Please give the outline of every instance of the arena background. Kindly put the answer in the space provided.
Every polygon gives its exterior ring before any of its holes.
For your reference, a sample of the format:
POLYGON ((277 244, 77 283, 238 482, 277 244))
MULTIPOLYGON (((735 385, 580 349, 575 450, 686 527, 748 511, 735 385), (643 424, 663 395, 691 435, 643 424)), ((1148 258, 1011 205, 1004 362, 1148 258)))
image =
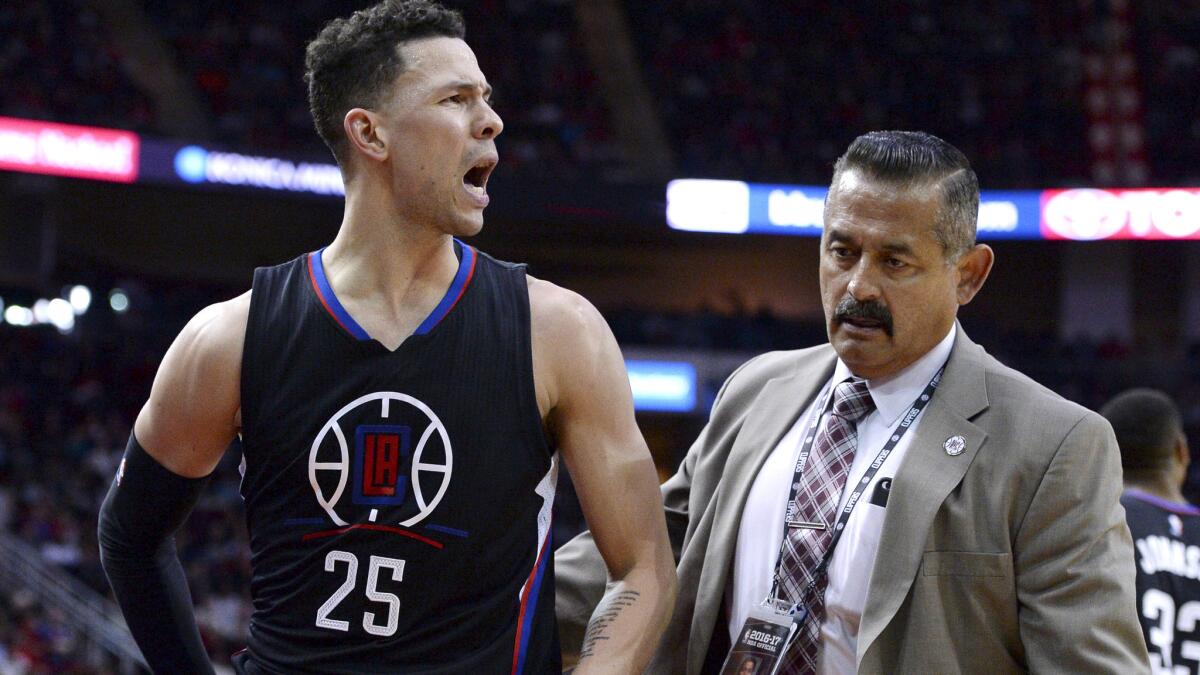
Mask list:
MULTIPOLYGON (((820 198, 835 158, 856 135, 874 128, 922 129, 947 139, 969 155, 988 194, 986 238, 998 255, 993 277, 960 318, 967 332, 1001 360, 1092 409, 1129 385, 1157 386, 1177 397, 1194 447, 1200 446, 1200 26, 1200 1, 890 1, 485 0, 457 3, 506 123, 485 231, 471 242, 499 258, 527 262, 532 274, 579 291, 602 310, 626 352, 644 433, 663 477, 670 474, 703 424, 716 389, 732 369, 756 352, 809 346, 825 340, 815 277, 820 198), (700 178, 734 183, 671 182, 700 178)), ((27 0, 0 5, 0 411, 0 673, 137 672, 136 652, 114 615, 96 551, 96 512, 165 347, 198 308, 245 291, 255 266, 284 261, 330 241, 342 216, 337 180, 329 181, 329 157, 311 126, 301 80, 304 45, 326 20, 364 6, 364 2, 27 0)), ((245 640, 248 565, 234 446, 177 540, 207 645, 219 668, 245 640)), ((559 542, 583 526, 566 478, 554 521, 559 542)))

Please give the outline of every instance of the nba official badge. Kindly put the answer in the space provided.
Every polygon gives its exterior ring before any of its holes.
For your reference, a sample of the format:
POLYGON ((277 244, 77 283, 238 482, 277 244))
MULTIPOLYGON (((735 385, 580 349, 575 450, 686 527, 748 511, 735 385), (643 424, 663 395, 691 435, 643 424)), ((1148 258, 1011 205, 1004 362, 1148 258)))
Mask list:
POLYGON ((949 438, 945 441, 943 446, 947 454, 951 456, 956 456, 962 454, 965 450, 966 446, 966 442, 964 437, 960 435, 956 435, 949 438))

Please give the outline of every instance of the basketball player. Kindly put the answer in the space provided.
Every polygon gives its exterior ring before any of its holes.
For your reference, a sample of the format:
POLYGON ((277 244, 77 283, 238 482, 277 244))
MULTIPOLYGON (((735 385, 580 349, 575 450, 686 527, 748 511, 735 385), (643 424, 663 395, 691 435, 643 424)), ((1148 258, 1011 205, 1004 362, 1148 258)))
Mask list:
POLYGON ((1136 548, 1138 612, 1148 649, 1151 668, 1154 673, 1196 673, 1200 665, 1200 510, 1184 501, 1181 490, 1191 458, 1178 409, 1167 395, 1152 389, 1132 389, 1117 396, 1100 410, 1112 425, 1120 447, 1126 491, 1121 499, 1136 548))
POLYGON ((162 673, 212 672, 198 636, 185 580, 170 535, 183 522, 226 447, 239 435, 243 446, 242 485, 250 534, 253 606, 247 651, 235 656, 235 667, 247 673, 542 673, 559 671, 549 530, 559 454, 569 465, 588 521, 612 574, 606 603, 598 609, 590 636, 592 649, 576 672, 641 672, 658 640, 674 601, 675 575, 653 463, 635 424, 621 353, 600 314, 580 296, 526 275, 524 267, 496 261, 457 239, 480 231, 502 122, 490 105, 490 87, 465 41, 461 15, 426 0, 394 0, 331 22, 308 47, 306 80, 316 127, 340 163, 346 188, 345 220, 329 247, 255 273, 251 292, 203 310, 185 327, 165 356, 102 511, 100 530, 104 565, 129 625, 154 671, 162 673))

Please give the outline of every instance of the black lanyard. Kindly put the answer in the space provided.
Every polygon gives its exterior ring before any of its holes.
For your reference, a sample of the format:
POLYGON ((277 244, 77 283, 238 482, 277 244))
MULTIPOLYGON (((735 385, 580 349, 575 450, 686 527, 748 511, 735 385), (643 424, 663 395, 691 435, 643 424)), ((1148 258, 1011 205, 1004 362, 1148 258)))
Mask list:
MULTIPOLYGON (((866 488, 934 394, 944 370, 944 365, 936 373, 902 418, 899 425, 886 442, 854 489, 834 524, 833 537, 811 581, 804 590, 796 606, 805 606, 808 598, 827 569, 836 546, 854 509, 866 488)), ((816 525, 823 529, 825 524, 809 524, 792 525, 795 521, 795 501, 799 490, 801 478, 817 434, 820 421, 829 408, 831 396, 826 398, 831 385, 827 384, 820 396, 826 399, 810 422, 796 464, 785 513, 783 536, 774 571, 769 600, 776 602, 782 561, 789 529, 807 525, 816 529, 816 525)))

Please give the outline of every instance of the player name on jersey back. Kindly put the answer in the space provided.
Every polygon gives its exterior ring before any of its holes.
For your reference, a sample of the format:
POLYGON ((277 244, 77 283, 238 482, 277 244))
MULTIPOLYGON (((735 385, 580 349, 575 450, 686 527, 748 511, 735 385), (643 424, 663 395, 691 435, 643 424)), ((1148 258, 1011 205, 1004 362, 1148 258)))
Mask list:
POLYGON ((1137 609, 1148 651, 1151 670, 1155 675, 1186 675, 1200 672, 1200 510, 1186 504, 1178 504, 1135 490, 1128 490, 1121 498, 1135 546, 1137 609))
POLYGON ((1151 575, 1163 572, 1190 579, 1200 579, 1200 546, 1188 544, 1182 541, 1162 535, 1149 535, 1135 540, 1137 559, 1140 570, 1146 574, 1151 575))

